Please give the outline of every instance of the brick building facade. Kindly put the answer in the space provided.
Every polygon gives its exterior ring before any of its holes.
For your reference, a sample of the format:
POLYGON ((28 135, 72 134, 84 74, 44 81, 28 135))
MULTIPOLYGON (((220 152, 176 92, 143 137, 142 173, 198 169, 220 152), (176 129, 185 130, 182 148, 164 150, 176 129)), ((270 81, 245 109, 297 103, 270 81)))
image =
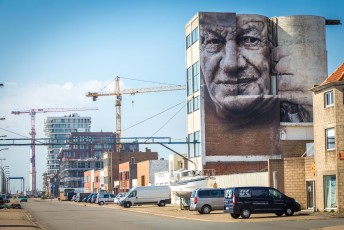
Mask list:
POLYGON ((144 152, 108 152, 104 153, 104 190, 105 190, 111 193, 118 193, 119 191, 119 166, 121 163, 133 161, 138 162, 149 160, 154 160, 158 159, 158 153, 156 152, 152 152, 150 149, 146 148, 144 152))
POLYGON ((300 201, 303 209, 310 209, 318 211, 331 211, 344 212, 344 110, 344 62, 321 84, 312 88, 313 94, 314 124, 314 156, 305 154, 301 157, 289 157, 279 160, 269 160, 269 173, 270 185, 274 186, 288 195, 295 198, 300 201))

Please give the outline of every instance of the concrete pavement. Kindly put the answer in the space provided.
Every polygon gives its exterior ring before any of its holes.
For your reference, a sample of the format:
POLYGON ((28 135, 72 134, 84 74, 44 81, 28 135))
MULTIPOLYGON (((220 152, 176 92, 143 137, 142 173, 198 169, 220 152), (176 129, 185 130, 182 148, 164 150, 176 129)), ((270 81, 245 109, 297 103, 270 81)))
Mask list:
MULTIPOLYGON (((265 222, 274 221, 291 220, 295 221, 300 220, 316 220, 344 217, 343 215, 339 214, 321 213, 317 212, 303 211, 296 213, 291 217, 282 216, 281 218, 274 215, 268 214, 252 215, 250 219, 233 219, 227 214, 225 214, 221 211, 215 211, 208 215, 203 215, 195 212, 184 210, 180 210, 179 206, 171 205, 167 205, 166 207, 148 206, 139 206, 128 208, 123 208, 117 205, 112 204, 101 206, 93 204, 86 204, 86 206, 97 206, 101 208, 119 209, 130 212, 138 212, 153 215, 164 216, 181 219, 189 219, 201 221, 228 222, 265 222)), ((9 230, 22 230, 45 229, 34 221, 25 209, 0 209, 0 229, 9 230)), ((344 225, 339 226, 334 226, 322 228, 317 228, 317 230, 344 230, 344 225)), ((80 203, 70 202, 71 204, 84 206, 86 203, 80 203)), ((52 201, 56 203, 60 201, 52 201)))

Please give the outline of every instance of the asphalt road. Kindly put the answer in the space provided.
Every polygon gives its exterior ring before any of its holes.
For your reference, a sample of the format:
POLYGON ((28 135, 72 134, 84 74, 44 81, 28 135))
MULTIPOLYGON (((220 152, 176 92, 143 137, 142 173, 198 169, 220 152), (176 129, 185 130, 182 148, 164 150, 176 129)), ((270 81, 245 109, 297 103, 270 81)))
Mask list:
MULTIPOLYGON (((62 202, 46 200, 38 200, 30 199, 29 203, 22 203, 23 207, 28 211, 35 221, 48 230, 64 230, 68 229, 97 230, 118 229, 129 230, 133 229, 138 230, 153 230, 157 229, 161 230, 185 230, 189 229, 196 230, 214 230, 218 229, 235 230, 242 230, 246 229, 255 230, 291 230, 317 229, 328 226, 340 225, 344 225, 344 218, 317 219, 315 220, 290 220, 272 221, 267 218, 263 218, 257 222, 240 221, 236 222, 205 221, 195 220, 191 218, 186 219, 169 216, 168 213, 161 213, 164 215, 159 215, 146 213, 136 212, 134 207, 128 209, 124 209, 120 207, 113 208, 109 208, 110 205, 103 206, 93 205, 76 204, 68 202, 62 202)), ((145 206, 144 209, 149 210, 150 206, 145 206)), ((181 211, 185 213, 190 211, 181 211)), ((217 214, 208 214, 212 216, 217 214)))

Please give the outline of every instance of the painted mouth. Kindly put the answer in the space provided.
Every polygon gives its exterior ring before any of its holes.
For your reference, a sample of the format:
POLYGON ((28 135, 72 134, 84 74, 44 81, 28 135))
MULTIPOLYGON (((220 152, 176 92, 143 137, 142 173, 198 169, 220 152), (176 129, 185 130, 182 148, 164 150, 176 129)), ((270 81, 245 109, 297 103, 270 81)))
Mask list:
POLYGON ((239 78, 234 80, 220 81, 215 84, 220 84, 226 86, 231 86, 241 84, 249 84, 253 82, 255 82, 259 79, 253 76, 251 77, 239 78))

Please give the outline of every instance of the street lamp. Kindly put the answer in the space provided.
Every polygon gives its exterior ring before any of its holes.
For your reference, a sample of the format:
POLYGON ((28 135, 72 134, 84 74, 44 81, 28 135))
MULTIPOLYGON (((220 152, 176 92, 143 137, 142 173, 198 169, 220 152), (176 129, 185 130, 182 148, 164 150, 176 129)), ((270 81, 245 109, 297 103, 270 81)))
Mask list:
POLYGON ((5 170, 9 170, 9 166, 3 166, 2 168, 2 160, 6 160, 4 159, 0 159, 1 161, 1 191, 0 189, 1 193, 5 193, 6 192, 5 189, 6 185, 5 184, 6 179, 5 181, 5 170))
POLYGON ((9 150, 9 148, 2 148, 4 149, 0 149, 0 151, 7 150, 9 150))

